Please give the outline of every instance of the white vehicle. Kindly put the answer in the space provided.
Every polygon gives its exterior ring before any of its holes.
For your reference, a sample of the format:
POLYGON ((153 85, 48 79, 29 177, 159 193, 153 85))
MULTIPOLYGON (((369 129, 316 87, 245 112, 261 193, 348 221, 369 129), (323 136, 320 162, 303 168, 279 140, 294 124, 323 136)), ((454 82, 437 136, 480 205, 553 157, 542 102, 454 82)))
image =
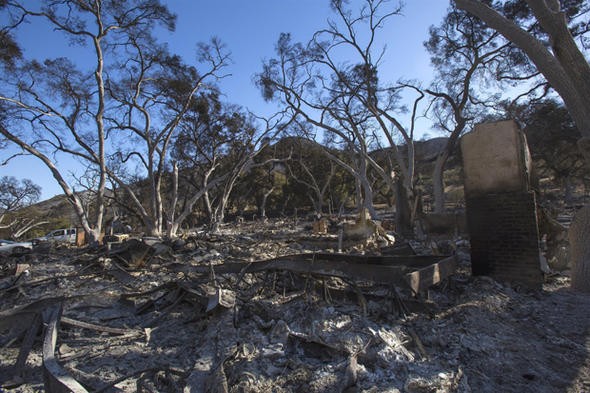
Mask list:
POLYGON ((21 254, 29 251, 33 247, 31 242, 17 242, 9 240, 5 240, 1 239, 0 242, 0 254, 8 255, 13 254, 21 254))
POLYGON ((48 233, 45 236, 32 240, 36 243, 45 242, 59 242, 72 243, 76 243, 76 239, 77 229, 75 228, 66 228, 54 230, 48 233))

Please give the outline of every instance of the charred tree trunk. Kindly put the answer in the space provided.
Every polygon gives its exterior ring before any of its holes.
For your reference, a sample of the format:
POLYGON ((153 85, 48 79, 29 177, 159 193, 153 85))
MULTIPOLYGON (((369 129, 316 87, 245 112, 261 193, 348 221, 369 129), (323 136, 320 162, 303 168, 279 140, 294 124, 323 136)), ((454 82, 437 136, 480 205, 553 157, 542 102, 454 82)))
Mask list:
POLYGON ((590 206, 588 205, 576 212, 574 219, 569 229, 570 254, 572 263, 571 278, 571 288, 577 291, 590 292, 590 206))
POLYGON ((411 217, 411 208, 410 204, 405 187, 404 187, 402 179, 398 179, 396 186, 396 229, 398 233, 404 236, 408 237, 413 235, 413 227, 411 217))
POLYGON ((444 171, 444 167, 449 155, 445 151, 437 156, 433 172, 433 179, 432 177, 433 185, 434 209, 434 213, 443 213, 445 208, 445 198, 444 171))

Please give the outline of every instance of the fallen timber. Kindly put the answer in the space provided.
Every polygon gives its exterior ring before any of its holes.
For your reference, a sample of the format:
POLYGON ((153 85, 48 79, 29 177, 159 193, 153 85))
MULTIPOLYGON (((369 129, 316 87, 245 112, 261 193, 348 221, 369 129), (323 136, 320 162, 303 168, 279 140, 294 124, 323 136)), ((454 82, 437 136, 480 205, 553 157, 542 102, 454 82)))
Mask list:
POLYGON ((456 266, 455 256, 373 256, 323 253, 305 253, 285 256, 263 261, 243 263, 237 262, 208 266, 190 266, 175 264, 171 268, 179 272, 208 274, 247 273, 253 273, 271 270, 284 270, 302 274, 312 274, 322 276, 327 276, 393 285, 409 289, 416 295, 423 293, 430 287, 440 282, 454 273, 456 266))
POLYGON ((83 393, 88 392, 84 387, 67 373, 56 360, 55 355, 55 351, 60 320, 62 312, 62 305, 60 304, 50 310, 49 319, 43 343, 43 375, 46 392, 51 393, 83 393))

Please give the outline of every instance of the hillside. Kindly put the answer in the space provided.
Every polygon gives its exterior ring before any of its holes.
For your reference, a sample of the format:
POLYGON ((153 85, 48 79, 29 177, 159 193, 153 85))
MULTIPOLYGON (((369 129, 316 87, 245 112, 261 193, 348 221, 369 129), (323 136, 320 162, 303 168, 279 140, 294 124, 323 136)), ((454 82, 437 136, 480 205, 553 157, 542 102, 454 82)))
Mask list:
MULTIPOLYGON (((424 208, 428 211, 432 201, 432 173, 438 152, 446 145, 448 138, 441 137, 423 141, 415 141, 416 173, 416 179, 423 198, 424 208)), ((77 220, 74 210, 63 195, 59 195, 33 205, 23 211, 32 210, 37 217, 51 221, 51 223, 37 229, 26 237, 32 237, 41 235, 52 229, 65 226, 77 226, 77 220)), ((445 181, 447 196, 447 204, 450 209, 463 205, 463 193, 462 174, 460 150, 457 146, 447 163, 445 174, 445 181)), ((564 198, 563 191, 559 180, 548 177, 545 170, 545 177, 540 180, 540 202, 554 206, 561 206, 564 198)), ((274 149, 286 152, 297 147, 309 154, 321 154, 320 145, 311 141, 296 137, 286 137, 275 143, 274 149)), ((374 150, 371 154, 379 162, 385 162, 392 159, 391 147, 374 150)), ((579 201, 585 192, 581 183, 572 185, 576 197, 573 201, 579 201)), ((543 161, 535 161, 535 165, 544 165, 543 161)), ((404 146, 399 149, 404 153, 404 146)), ((107 215, 112 214, 107 208, 107 215)))
MULTIPOLYGON (((36 222, 48 222, 44 224, 36 227, 24 234, 23 239, 30 239, 44 235, 51 230, 61 228, 78 226, 78 219, 74 209, 65 196, 66 195, 57 195, 49 199, 45 200, 19 210, 16 215, 24 219, 32 219, 36 222)), ((0 229, 0 238, 10 238, 10 232, 6 229, 0 229)))

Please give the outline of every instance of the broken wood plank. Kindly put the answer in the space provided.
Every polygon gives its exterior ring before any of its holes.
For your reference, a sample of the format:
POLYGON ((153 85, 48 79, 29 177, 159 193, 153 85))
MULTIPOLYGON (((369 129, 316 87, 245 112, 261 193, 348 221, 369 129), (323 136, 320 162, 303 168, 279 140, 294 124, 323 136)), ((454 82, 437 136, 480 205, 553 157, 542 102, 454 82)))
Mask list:
POLYGON ((30 264, 22 263, 17 263, 15 267, 14 277, 15 276, 17 276, 17 280, 31 268, 31 266, 30 264))
POLYGON ((130 268, 137 269, 146 266, 154 255, 156 251, 153 247, 137 239, 132 239, 125 242, 120 248, 110 251, 109 256, 117 259, 130 268))
POLYGON ((28 329, 24 339, 23 340, 14 368, 14 374, 19 375, 26 362, 26 360, 32 348, 35 339, 40 328, 42 323, 40 314, 36 314, 31 324, 28 329))
MULTIPOLYGON (((129 329, 124 329, 116 328, 105 326, 98 325, 76 320, 66 317, 61 316, 61 323, 86 329, 92 330, 109 333, 113 334, 124 335, 134 332, 129 329)), ((137 335, 143 334, 139 331, 136 331, 137 335)))
POLYGON ((172 270, 187 273, 209 274, 213 269, 216 274, 241 273, 253 273, 271 270, 285 270, 297 273, 336 277, 345 279, 367 281, 398 286, 411 289, 415 293, 420 293, 452 274, 456 268, 455 257, 427 256, 372 256, 337 254, 318 253, 314 254, 302 254, 290 255, 264 261, 243 263, 227 263, 209 266, 189 266, 178 264, 174 264, 167 266, 172 270))
POLYGON ((227 263, 210 267, 206 266, 175 266, 174 270, 203 274, 209 274, 212 268, 218 274, 239 273, 244 270, 247 273, 254 273, 269 270, 285 270, 302 274, 313 274, 323 276, 327 276, 370 281, 404 286, 408 286, 404 279, 404 274, 409 272, 409 268, 401 266, 366 265, 348 262, 302 259, 298 259, 296 256, 291 258, 281 258, 267 261, 255 262, 249 264, 241 263, 227 263))
POLYGON ((0 288, 0 293, 7 292, 19 289, 21 287, 33 287, 38 286, 47 282, 55 281, 61 279, 79 277, 83 275, 92 275, 90 274, 84 274, 79 272, 77 273, 59 275, 48 277, 43 278, 36 280, 29 281, 17 283, 16 282, 12 283, 9 287, 0 288))
POLYGON ((22 342, 16 362, 10 371, 11 376, 7 379, 1 378, 2 387, 9 389, 15 388, 26 382, 22 377, 22 372, 40 327, 42 323, 40 314, 35 314, 25 335, 22 342))
POLYGON ((456 259, 454 255, 443 259, 438 262, 434 263, 410 273, 405 274, 407 281, 414 294, 422 293, 432 286, 440 282, 455 272, 456 268, 456 259))
POLYGON ((172 298, 171 302, 161 310, 160 314, 151 320, 141 325, 145 328, 148 328, 153 326, 171 312, 179 303, 185 299, 186 293, 183 289, 178 288, 169 294, 172 298))
POLYGON ((28 276, 28 270, 31 266, 28 264, 16 264, 14 271, 11 276, 5 277, 0 279, 0 291, 8 291, 17 287, 17 283, 20 284, 19 281, 24 277, 28 276))
POLYGON ((113 268, 109 269, 105 273, 110 275, 124 285, 128 285, 132 283, 136 280, 134 276, 129 273, 122 267, 116 262, 112 261, 113 268))
POLYGON ((77 381, 73 378, 60 366, 55 357, 55 349, 60 319, 62 311, 62 305, 61 303, 51 309, 43 343, 43 375, 45 390, 49 393, 87 393, 88 391, 77 381))
MULTIPOLYGON (((142 297, 162 291, 166 292, 178 286, 176 282, 168 282, 157 286, 151 289, 142 292, 124 293, 120 295, 120 301, 126 304, 130 305, 136 309, 136 313, 141 313, 142 308, 147 308, 151 304, 153 304, 153 298, 146 302, 139 304, 132 299, 142 297)), ((160 298, 161 296, 157 297, 160 298)))
MULTIPOLYGON (((416 255, 399 256, 385 255, 378 256, 372 255, 357 255, 330 253, 316 253, 314 254, 298 254, 297 257, 302 257, 305 259, 309 259, 331 261, 339 261, 360 264, 395 266, 402 266, 410 268, 421 268, 437 262, 447 257, 448 256, 416 255)), ((295 256, 278 257, 277 259, 291 259, 295 256)))
MULTIPOLYGON (((13 325, 14 321, 18 319, 19 320, 24 317, 27 318, 31 318, 36 314, 41 313, 45 310, 49 309, 64 300, 64 297, 51 297, 49 298, 43 298, 22 306, 19 306, 9 310, 0 311, 0 330, 5 329, 13 325)), ((19 325, 23 326, 22 320, 19 325)))

